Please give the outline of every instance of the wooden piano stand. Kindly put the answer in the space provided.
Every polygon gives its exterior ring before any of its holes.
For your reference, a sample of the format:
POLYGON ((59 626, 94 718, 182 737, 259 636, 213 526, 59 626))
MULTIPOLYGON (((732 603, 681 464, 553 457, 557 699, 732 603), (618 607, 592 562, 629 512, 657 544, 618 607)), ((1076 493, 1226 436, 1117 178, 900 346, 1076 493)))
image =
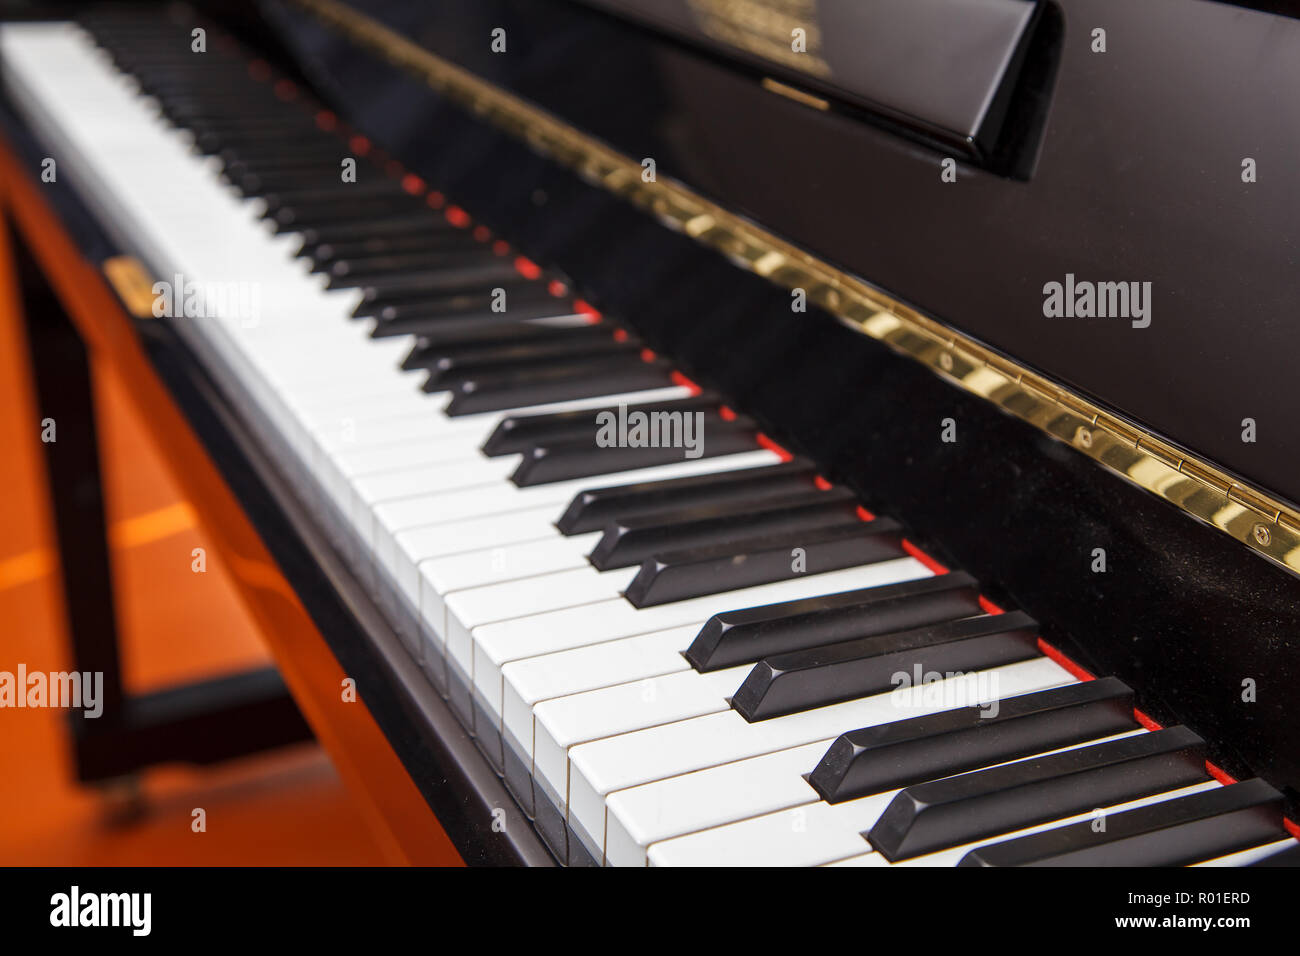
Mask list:
POLYGON ((104 784, 165 762, 208 764, 316 737, 353 793, 387 858, 398 864, 456 864, 462 859, 365 702, 366 682, 356 677, 361 699, 346 701, 343 691, 346 673, 267 544, 273 540, 265 524, 258 531, 228 481, 232 468, 219 469, 185 413, 159 375, 159 359, 166 349, 150 350, 149 323, 133 320, 106 282, 98 262, 89 262, 42 194, 37 168, 0 140, 0 189, 4 218, 0 239, 0 285, 22 318, 40 419, 55 419, 58 439, 44 446, 73 669, 104 674, 104 711, 97 720, 72 712, 72 736, 77 776, 82 782, 104 784), (91 359, 117 377, 198 518, 216 553, 279 666, 132 695, 123 685, 91 380, 91 359))

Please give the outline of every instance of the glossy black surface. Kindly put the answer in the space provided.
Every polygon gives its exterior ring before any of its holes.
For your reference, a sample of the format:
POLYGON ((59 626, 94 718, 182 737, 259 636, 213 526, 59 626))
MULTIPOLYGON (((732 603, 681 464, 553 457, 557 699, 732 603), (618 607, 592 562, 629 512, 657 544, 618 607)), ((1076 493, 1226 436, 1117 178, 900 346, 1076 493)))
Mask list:
POLYGON ((836 106, 842 101, 865 107, 979 156, 996 141, 1039 4, 1028 0, 820 0, 808 18, 796 7, 769 6, 761 17, 755 7, 682 0, 584 0, 589 3, 684 38, 719 55, 730 65, 754 64, 765 74, 787 78, 831 98, 836 106), (792 29, 803 29, 804 49, 793 54, 792 29))
MULTIPOLYGON (((355 5, 414 40, 535 102, 633 158, 654 157, 660 176, 675 177, 921 309, 1291 501, 1300 501, 1300 431, 1288 426, 1300 406, 1300 379, 1294 373, 1296 301, 1300 301, 1300 195, 1292 176, 1300 151, 1300 20, 1204 0, 1078 0, 1051 4, 1061 22, 1059 62, 1036 164, 1026 182, 960 164, 955 184, 940 181, 942 153, 855 119, 822 113, 761 90, 754 79, 660 36, 573 4, 532 0, 449 0, 436 5, 360 0, 355 5), (1123 319, 1044 318, 1044 285, 1069 274, 1088 280, 1152 282, 1151 325, 1137 330, 1123 319), (501 25, 511 40, 506 54, 491 53, 489 31, 501 25), (1092 53, 1092 29, 1106 29, 1107 52, 1092 53), (1257 420, 1257 442, 1242 442, 1243 418, 1257 420), (1242 183, 1244 158, 1257 161, 1257 182, 1242 183)), ((433 105, 378 93, 358 61, 325 57, 337 95, 361 117, 403 110, 384 124, 397 147, 440 114, 433 105)), ((305 27, 297 42, 317 43, 305 27)))

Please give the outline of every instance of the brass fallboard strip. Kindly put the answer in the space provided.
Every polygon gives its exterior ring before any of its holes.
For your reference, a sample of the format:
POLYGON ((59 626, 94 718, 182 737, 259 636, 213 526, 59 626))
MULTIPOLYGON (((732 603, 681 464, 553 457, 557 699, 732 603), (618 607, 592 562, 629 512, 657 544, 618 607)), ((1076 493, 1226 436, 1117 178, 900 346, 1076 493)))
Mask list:
POLYGON ((1108 469, 1233 538, 1264 557, 1300 576, 1300 513, 1130 423, 1118 419, 1092 403, 886 295, 698 195, 680 183, 661 178, 646 183, 640 163, 613 150, 547 112, 487 82, 335 0, 295 0, 300 6, 396 65, 420 77, 441 94, 599 186, 652 213, 661 223, 725 254, 731 261, 784 287, 805 289, 808 298, 852 328, 927 366, 938 375, 1052 435, 1108 469))

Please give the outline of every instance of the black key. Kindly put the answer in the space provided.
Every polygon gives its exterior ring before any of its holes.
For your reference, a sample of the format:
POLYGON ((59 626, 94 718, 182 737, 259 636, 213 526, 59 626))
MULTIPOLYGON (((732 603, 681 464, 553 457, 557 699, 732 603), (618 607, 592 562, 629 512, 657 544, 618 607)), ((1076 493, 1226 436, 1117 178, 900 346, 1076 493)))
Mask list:
MULTIPOLYGON (((415 211, 422 211, 419 203, 408 194, 400 193, 395 195, 366 198, 349 199, 345 196, 323 199, 313 202, 303 202, 290 206, 283 206, 264 217, 273 221, 276 232, 291 231, 318 226, 363 221, 385 216, 401 217, 415 211)), ((432 220, 434 216, 430 214, 428 218, 432 220)))
POLYGON ((503 410, 671 386, 671 368, 661 360, 650 362, 602 359, 595 361, 568 363, 525 375, 513 372, 463 382, 452 390, 446 413, 451 416, 503 410))
MULTIPOLYGON (((274 157, 246 155, 242 156, 218 156, 221 162, 223 175, 238 183, 246 177, 267 177, 287 188, 295 188, 307 183, 321 185, 327 182, 341 182, 343 153, 330 149, 311 152, 288 153, 274 157)), ((369 172, 374 172, 364 167, 358 167, 369 172)))
POLYGON ((336 143, 326 147, 313 150, 296 150, 286 147, 275 149, 268 147, 261 150, 224 148, 213 154, 221 161, 224 169, 297 170, 341 173, 343 160, 350 158, 342 146, 336 143))
POLYGON ((376 281, 385 277, 420 272, 437 271, 449 263, 456 264, 473 258, 490 261, 498 257, 487 247, 469 240, 450 248, 438 248, 385 253, 337 260, 330 265, 327 271, 332 281, 342 284, 345 279, 353 285, 368 285, 367 277, 373 277, 376 281))
POLYGON ((497 313, 467 313, 459 316, 413 317, 390 320, 377 320, 370 335, 376 338, 411 335, 446 341, 475 338, 493 332, 498 328, 509 328, 532 324, 549 325, 553 320, 562 321, 570 317, 563 308, 557 309, 539 305, 535 308, 539 315, 528 316, 529 308, 523 308, 508 315, 497 313))
POLYGON ((610 334, 610 327, 602 324, 555 325, 543 322, 523 321, 509 321, 501 323, 484 323, 480 325, 451 323, 445 327, 434 325, 417 336, 416 344, 403 362, 403 368, 425 368, 423 357, 441 347, 478 346, 544 340, 556 334, 574 330, 599 330, 599 334, 610 334))
POLYGON ((386 179, 362 183, 344 183, 336 177, 331 185, 297 186, 264 193, 261 197, 268 212, 302 203, 323 202, 349 202, 358 200, 399 196, 410 199, 396 182, 386 179))
POLYGON ((1106 816, 1104 831, 1088 820, 975 849, 965 855, 958 866, 1184 866, 1282 839, 1287 834, 1282 824, 1282 795, 1261 779, 1250 780, 1106 816))
MULTIPOLYGON (((270 139, 286 144, 316 142, 338 145, 340 140, 317 127, 310 113, 298 110, 263 113, 252 113, 246 116, 237 116, 223 110, 214 110, 205 115, 195 114, 185 117, 185 127, 195 133, 215 133, 235 138, 239 142, 258 142, 270 139)), ((174 115, 182 101, 179 95, 160 97, 160 103, 174 115)))
MULTIPOLYGON (((250 146, 255 149, 270 148, 278 149, 300 147, 307 148, 328 146, 337 148, 340 144, 338 139, 316 127, 308 113, 296 112, 278 113, 237 118, 219 114, 187 117, 184 123, 186 129, 196 135, 221 137, 230 146, 250 146)), ((174 101, 164 101, 165 107, 171 102, 174 117, 174 101)))
POLYGON ((608 341, 614 338, 617 327, 606 323, 586 323, 562 325, 525 321, 499 324, 487 323, 477 332, 452 326, 455 331, 444 336, 435 325, 428 333, 418 336, 415 345, 402 362, 403 369, 432 368, 443 355, 459 356, 467 351, 548 345, 568 342, 579 345, 591 341, 608 341))
POLYGON ((463 292, 474 292, 492 294, 495 288, 506 289, 507 307, 499 314, 505 317, 510 309, 510 284, 520 282, 520 276, 508 260, 487 258, 479 264, 443 270, 391 277, 375 281, 363 287, 362 302, 354 311, 354 316, 377 315, 387 304, 452 295, 463 292))
POLYGON ((476 331, 486 334, 493 326, 513 326, 525 321, 548 325, 561 322, 570 327, 585 319, 575 321, 572 308, 563 301, 550 296, 512 294, 508 310, 495 312, 492 308, 492 290, 486 288, 480 291, 458 292, 435 299, 415 300, 386 304, 379 308, 371 308, 363 305, 353 312, 355 316, 371 314, 377 319, 373 336, 412 335, 432 339, 464 338, 476 331))
POLYGON ((733 708, 751 722, 881 693, 900 685, 895 675, 968 672, 1003 665, 1038 656, 1035 621, 1021 611, 988 615, 906 631, 852 640, 773 657, 757 663, 731 701, 733 708))
POLYGON ((837 803, 968 770, 1138 728, 1133 712, 1133 693, 1121 680, 1110 677, 998 700, 996 714, 987 706, 964 707, 850 731, 836 739, 808 778, 811 786, 828 802, 837 803))
MULTIPOLYGON (((595 432, 597 416, 605 412, 618 414, 618 406, 601 407, 534 415, 522 414, 505 416, 497 425, 480 450, 490 457, 526 452, 535 446, 561 439, 568 439, 591 435, 595 432)), ((720 405, 717 395, 701 394, 678 400, 625 406, 629 412, 679 411, 685 413, 697 411, 712 412, 720 405)), ((574 333, 569 340, 580 341, 590 337, 589 330, 602 330, 598 324, 557 330, 553 333, 574 333)), ((605 327, 603 334, 608 337, 611 330, 605 327)))
POLYGON ((496 313, 508 318, 524 303, 542 302, 553 308, 569 305, 551 296, 546 283, 525 279, 510 260, 485 253, 481 265, 486 277, 493 280, 468 283, 463 280, 448 281, 446 269, 430 269, 385 277, 363 286, 362 303, 354 315, 372 315, 381 320, 389 320, 411 314, 413 310, 426 317, 462 314, 469 308, 496 313), (476 297, 471 307, 460 300, 470 296, 476 297))
POLYGON ((615 336, 615 327, 603 323, 566 326, 537 326, 531 334, 502 337, 487 336, 484 340, 464 340, 448 344, 419 343, 404 363, 408 367, 440 371, 468 365, 493 364, 600 353, 615 350, 639 352, 644 347, 639 340, 626 334, 615 336))
POLYGON ((296 138, 304 130, 309 130, 313 136, 321 133, 307 113, 276 114, 241 116, 222 114, 188 120, 186 127, 192 132, 236 135, 245 132, 263 136, 269 131, 277 131, 282 138, 296 138))
POLYGON ((455 228, 442 217, 436 215, 430 210, 422 210, 417 207, 399 216, 380 216, 357 221, 313 225, 300 227, 296 230, 303 238, 304 247, 321 243, 349 241, 381 235, 387 236, 421 232, 428 233, 449 230, 455 228))
POLYGON ((809 489, 764 500, 743 499, 692 505, 675 511, 648 516, 620 517, 610 522, 589 557, 591 564, 600 571, 633 566, 658 553, 777 534, 796 533, 856 519, 857 498, 848 488, 836 487, 828 490, 809 489))
POLYGON ((188 118, 197 121, 210 118, 225 119, 242 116, 257 121, 270 117, 312 117, 308 111, 265 95, 266 89, 246 75, 244 65, 234 60, 203 57, 191 59, 190 63, 161 61, 144 51, 121 54, 130 57, 131 70, 142 87, 148 86, 159 91, 156 95, 162 103, 185 113, 188 118), (196 59, 205 60, 205 64, 196 70, 193 64, 196 59))
MULTIPOLYGON (((306 185, 321 187, 336 183, 341 184, 339 164, 330 158, 309 166, 285 168, 234 162, 226 163, 223 167, 223 175, 244 195, 251 198, 277 190, 286 190, 300 188, 306 185)), ((375 172, 366 170, 370 178, 358 170, 358 181, 368 181, 381 175, 375 172)), ((429 215, 427 217, 436 223, 437 217, 429 215)))
POLYGON ((394 283, 414 282, 416 276, 438 277, 450 272, 472 272, 485 270, 512 280, 518 275, 510 261, 495 256, 483 247, 466 246, 415 255, 383 257, 355 261, 355 271, 349 271, 350 262, 336 262, 329 272, 327 288, 392 288, 394 283))
MULTIPOLYGON (((255 144, 275 144, 284 142, 287 132, 282 126, 278 128, 259 128, 252 126, 239 129, 220 129, 204 123, 186 125, 192 136, 194 146, 202 155, 213 155, 228 149, 242 149, 255 144)), ((301 141, 293 144, 302 148, 330 149, 338 144, 335 139, 326 146, 326 141, 306 123, 301 123, 298 132, 301 141)))
MULTIPOLYGON (((363 304, 353 314, 358 316, 373 315, 379 322, 390 322, 405 319, 439 319, 481 315, 501 321, 516 321, 534 316, 525 312, 521 315, 521 307, 539 305, 550 315, 572 315, 570 304, 551 295, 543 283, 529 281, 515 274, 509 281, 497 284, 505 293, 504 307, 498 303, 500 297, 493 287, 485 286, 474 290, 444 291, 404 298, 393 295, 392 301, 363 304)), ((430 323, 433 329, 442 328, 436 323, 430 323)))
POLYGON ((785 534, 659 554, 646 560, 624 595, 634 607, 642 608, 710 594, 717 594, 752 586, 902 557, 900 526, 888 518, 865 522, 855 519, 839 524, 811 530, 794 535, 785 534), (802 570, 796 567, 796 547, 804 552, 802 570))
POLYGON ((707 621, 684 655, 697 671, 708 672, 742 664, 751 664, 770 656, 866 636, 902 630, 981 614, 977 581, 961 571, 921 579, 716 614, 707 621))
MULTIPOLYGON (((460 382, 484 375, 531 367, 544 367, 559 362, 620 356, 636 359, 644 348, 636 341, 616 341, 608 334, 603 341, 598 339, 569 343, 537 343, 517 345, 501 345, 476 349, 443 349, 442 354, 428 362, 428 375, 423 389, 429 392, 446 390, 460 382)), ((589 434, 595 432, 594 422, 588 429, 589 434)))
POLYGON ((808 490, 815 487, 816 470, 810 461, 797 459, 772 465, 611 487, 589 489, 578 493, 555 525, 566 536, 602 529, 609 521, 624 517, 652 516, 692 505, 808 490))
POLYGON ((964 844, 1196 784, 1210 779, 1205 767, 1204 741, 1189 729, 1178 726, 911 786, 896 796, 867 836, 872 846, 892 862, 964 844))
POLYGON ((674 417, 661 420, 673 424, 665 425, 657 440, 647 438, 648 445, 598 445, 600 432, 595 421, 585 437, 573 439, 556 439, 528 451, 511 477, 512 482, 521 487, 596 476, 661 465, 697 457, 716 457, 757 450, 756 427, 748 418, 723 419, 718 412, 668 412, 674 417))
POLYGON ((304 250, 302 254, 313 260, 315 271, 327 270, 334 262, 345 262, 374 256, 409 252, 482 247, 467 233, 461 230, 449 231, 422 232, 376 237, 333 243, 321 243, 304 250))
POLYGON ((223 162, 254 161, 271 163, 292 162, 302 157, 317 158, 326 155, 342 158, 348 154, 346 147, 337 137, 316 127, 308 114, 302 112, 266 114, 255 118, 255 122, 241 124, 232 121, 228 116, 210 111, 205 115, 188 112, 180 101, 164 102, 164 109, 169 119, 179 127, 190 131, 221 138, 220 148, 214 152, 223 162))
MULTIPOLYGON (((162 81, 141 78, 141 89, 158 98, 164 115, 178 127, 187 128, 211 121, 230 122, 232 115, 228 104, 213 101, 196 99, 179 86, 162 81)), ((307 118, 305 113, 296 110, 292 113, 279 109, 251 113, 250 118, 261 120, 278 120, 286 124, 300 123, 307 118)), ((320 139, 322 131, 312 126, 313 138, 320 139)), ((342 147, 338 139, 327 140, 331 146, 337 148, 342 147)))
POLYGON ((284 128, 267 128, 245 127, 241 129, 203 129, 204 124, 186 124, 192 134, 195 148, 204 155, 218 155, 229 159, 252 152, 262 152, 278 150, 300 150, 316 151, 329 155, 338 149, 338 141, 301 122, 294 138, 289 140, 291 131, 284 128))
MULTIPOLYGON (((467 387, 480 391, 491 388, 516 388, 527 384, 561 380, 579 380, 597 372, 603 368, 623 368, 632 373, 641 362, 635 350, 631 352, 619 352, 595 354, 580 354, 559 358, 553 357, 530 361, 507 362, 496 365, 486 364, 475 369, 466 369, 464 374, 439 375, 434 369, 421 387, 430 393, 450 391, 461 395, 467 387)), ((535 403, 527 402, 506 407, 523 408, 535 403)))

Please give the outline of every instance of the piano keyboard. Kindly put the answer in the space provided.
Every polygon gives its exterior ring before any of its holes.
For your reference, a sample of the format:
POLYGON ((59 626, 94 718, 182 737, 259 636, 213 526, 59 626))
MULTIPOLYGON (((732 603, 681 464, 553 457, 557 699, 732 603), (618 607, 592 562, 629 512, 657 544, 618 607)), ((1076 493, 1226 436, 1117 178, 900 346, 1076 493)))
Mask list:
POLYGON ((889 518, 866 513, 852 496, 764 437, 742 411, 688 381, 626 328, 576 299, 570 280, 535 266, 284 80, 219 37, 203 55, 191 52, 190 26, 110 12, 85 23, 8 25, 0 36, 5 80, 15 103, 106 227, 175 290, 171 318, 266 441, 438 691, 447 698, 562 862, 622 865, 1243 865, 1289 847, 1278 793, 1259 779, 1225 784, 1208 772, 1201 739, 1185 727, 1151 729, 1136 718, 1132 690, 1116 679, 1077 675, 1046 652, 1028 615, 990 606, 964 572, 937 573, 889 518), (700 423, 698 448, 596 442, 598 416, 628 413, 700 423), (185 314, 188 288, 214 292, 185 314))

